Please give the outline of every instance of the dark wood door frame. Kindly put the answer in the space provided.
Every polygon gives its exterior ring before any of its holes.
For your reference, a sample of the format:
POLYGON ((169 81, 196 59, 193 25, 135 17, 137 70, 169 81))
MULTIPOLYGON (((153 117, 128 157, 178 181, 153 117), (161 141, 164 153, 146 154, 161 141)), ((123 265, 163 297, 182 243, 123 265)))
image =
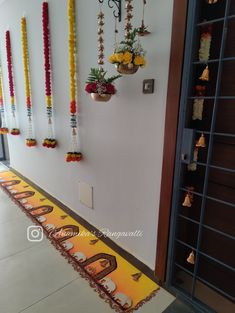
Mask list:
POLYGON ((167 256, 171 206, 173 182, 174 174, 175 156, 177 140, 178 114, 180 105, 180 100, 181 84, 183 64, 184 54, 184 46, 186 29, 187 15, 187 8, 188 0, 174 0, 173 15, 172 34, 171 51, 169 73, 168 89, 166 109, 165 130, 162 171, 162 175, 160 201, 158 227, 157 248, 155 274, 160 282, 164 282, 166 276, 167 256))

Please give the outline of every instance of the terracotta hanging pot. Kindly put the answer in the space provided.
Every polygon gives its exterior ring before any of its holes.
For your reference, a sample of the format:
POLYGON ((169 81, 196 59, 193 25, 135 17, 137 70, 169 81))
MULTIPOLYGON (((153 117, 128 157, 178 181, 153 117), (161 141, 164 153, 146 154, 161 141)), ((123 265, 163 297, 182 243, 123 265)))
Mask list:
POLYGON ((116 64, 117 71, 122 74, 126 74, 131 75, 129 74, 134 74, 138 71, 139 67, 139 66, 132 64, 118 64, 117 66, 116 64))
POLYGON ((94 101, 101 102, 107 102, 111 99, 112 95, 113 94, 103 94, 95 93, 91 93, 91 97, 94 101))

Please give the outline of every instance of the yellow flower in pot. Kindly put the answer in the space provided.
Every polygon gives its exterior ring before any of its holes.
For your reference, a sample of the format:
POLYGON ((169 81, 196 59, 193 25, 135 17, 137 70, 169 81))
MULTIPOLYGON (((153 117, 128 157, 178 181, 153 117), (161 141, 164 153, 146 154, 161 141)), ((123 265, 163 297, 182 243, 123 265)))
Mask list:
POLYGON ((132 74, 136 73, 139 68, 140 67, 144 67, 146 63, 145 56, 146 53, 141 45, 139 40, 137 38, 138 30, 134 28, 134 31, 130 33, 128 37, 125 41, 121 41, 119 45, 116 48, 113 54, 109 56, 109 61, 111 64, 115 64, 118 72, 122 74, 132 74))

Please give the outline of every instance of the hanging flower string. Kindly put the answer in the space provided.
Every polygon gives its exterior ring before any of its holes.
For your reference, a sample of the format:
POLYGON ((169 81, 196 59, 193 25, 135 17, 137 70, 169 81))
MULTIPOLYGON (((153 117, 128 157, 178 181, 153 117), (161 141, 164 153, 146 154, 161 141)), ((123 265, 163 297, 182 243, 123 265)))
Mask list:
POLYGON ((103 102, 108 102, 111 98, 117 91, 113 83, 117 79, 121 77, 120 75, 113 76, 109 78, 106 78, 107 71, 104 70, 104 60, 105 56, 104 51, 105 51, 104 40, 104 29, 105 21, 104 23, 105 16, 101 9, 97 17, 98 21, 98 64, 99 68, 91 68, 89 76, 87 80, 87 84, 85 88, 86 92, 90 93, 93 100, 103 102))
POLYGON ((0 134, 7 134, 8 132, 9 131, 7 126, 6 125, 6 119, 4 103, 3 93, 2 76, 2 69, 0 64, 0 107, 1 121, 0 134))
POLYGON ((203 81, 209 81, 209 68, 208 64, 207 64, 210 56, 210 52, 212 37, 212 25, 208 25, 203 31, 201 35, 200 45, 199 54, 199 61, 204 62, 206 65, 206 66, 201 75, 199 79, 203 81))
POLYGON ((15 97, 14 84, 13 73, 12 58, 11 43, 10 38, 10 34, 9 30, 7 31, 6 32, 6 50, 7 56, 8 76, 9 85, 10 101, 11 105, 12 121, 12 126, 13 126, 10 132, 13 135, 19 135, 20 133, 20 131, 18 127, 17 128, 16 110, 15 97))
POLYGON ((29 148, 30 147, 36 146, 36 141, 33 134, 33 130, 32 111, 31 90, 30 82, 29 63, 28 43, 27 38, 27 26, 26 19, 24 16, 21 20, 21 33, 22 49, 23 61, 24 71, 25 91, 26 103, 28 122, 28 136, 26 140, 26 144, 29 148))
POLYGON ((78 128, 77 111, 78 111, 77 98, 77 75, 76 52, 76 30, 75 7, 75 0, 68 0, 68 18, 69 36, 68 40, 69 52, 69 58, 70 80, 70 114, 71 136, 71 151, 67 152, 66 159, 67 162, 80 162, 82 158, 82 155, 79 148, 78 128))
MULTIPOLYGON (((196 86, 196 97, 199 97, 194 100, 193 107, 193 114, 192 119, 195 120, 202 120, 203 116, 204 104, 204 98, 206 91, 206 85, 203 85, 203 81, 206 83, 209 79, 209 72, 208 65, 206 65, 206 67, 203 72, 200 78, 198 79, 202 82, 196 86)), ((209 26, 204 27, 202 31, 200 40, 199 57, 199 61, 204 63, 207 64, 209 60, 210 56, 210 52, 212 39, 212 25, 207 25, 209 26)))
POLYGON ((52 90, 51 85, 52 77, 51 72, 52 74, 51 65, 51 50, 50 43, 49 20, 49 11, 48 4, 47 2, 43 2, 42 7, 42 16, 43 32, 44 54, 44 58, 45 80, 45 86, 46 106, 47 110, 48 128, 48 134, 47 138, 43 140, 43 146, 49 148, 55 148, 57 144, 57 142, 54 135, 53 122, 53 107, 52 90))

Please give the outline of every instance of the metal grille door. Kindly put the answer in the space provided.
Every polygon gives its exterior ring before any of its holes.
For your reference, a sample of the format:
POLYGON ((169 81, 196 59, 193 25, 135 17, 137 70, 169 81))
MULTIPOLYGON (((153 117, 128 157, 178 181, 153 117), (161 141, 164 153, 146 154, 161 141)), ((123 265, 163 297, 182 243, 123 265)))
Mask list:
POLYGON ((235 307, 235 142, 235 0, 190 0, 189 4, 184 67, 182 84, 180 117, 179 121, 176 168, 175 172, 168 273, 168 287, 204 311, 223 313, 235 313, 235 307))

